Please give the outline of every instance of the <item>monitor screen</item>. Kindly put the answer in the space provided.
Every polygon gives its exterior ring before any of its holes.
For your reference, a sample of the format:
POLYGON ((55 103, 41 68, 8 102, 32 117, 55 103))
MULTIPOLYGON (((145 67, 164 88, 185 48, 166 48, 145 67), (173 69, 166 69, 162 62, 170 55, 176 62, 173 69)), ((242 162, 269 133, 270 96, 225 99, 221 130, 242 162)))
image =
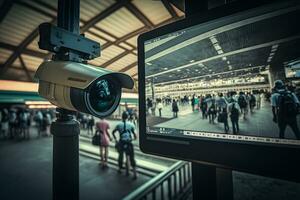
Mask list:
POLYGON ((196 25, 144 41, 146 131, 147 135, 157 135, 167 137, 202 139, 222 139, 228 141, 246 141, 251 142, 300 145, 300 119, 299 110, 300 88, 300 28, 299 24, 300 6, 293 6, 266 11, 248 11, 241 14, 235 14, 196 25))

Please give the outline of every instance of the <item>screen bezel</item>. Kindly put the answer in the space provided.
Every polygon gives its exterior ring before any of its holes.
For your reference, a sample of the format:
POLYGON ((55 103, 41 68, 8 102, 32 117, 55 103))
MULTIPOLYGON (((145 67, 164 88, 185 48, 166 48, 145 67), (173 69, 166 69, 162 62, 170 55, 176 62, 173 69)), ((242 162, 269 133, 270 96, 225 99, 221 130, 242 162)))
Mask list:
POLYGON ((270 10, 276 6, 283 6, 287 4, 300 4, 296 1, 291 1, 287 2, 277 1, 271 5, 270 4, 242 1, 244 2, 236 2, 203 12, 173 23, 140 35, 138 39, 138 55, 139 99, 139 131, 140 147, 143 152, 156 155, 194 162, 202 163, 210 165, 268 176, 278 178, 300 182, 300 174, 299 170, 300 164, 300 145, 293 145, 275 144, 252 142, 231 141, 219 139, 214 140, 202 138, 195 139, 174 137, 170 136, 150 135, 146 134, 146 107, 145 84, 144 42, 157 37, 174 32, 216 19, 239 13, 243 16, 242 12, 252 9, 261 9, 266 11, 270 10))

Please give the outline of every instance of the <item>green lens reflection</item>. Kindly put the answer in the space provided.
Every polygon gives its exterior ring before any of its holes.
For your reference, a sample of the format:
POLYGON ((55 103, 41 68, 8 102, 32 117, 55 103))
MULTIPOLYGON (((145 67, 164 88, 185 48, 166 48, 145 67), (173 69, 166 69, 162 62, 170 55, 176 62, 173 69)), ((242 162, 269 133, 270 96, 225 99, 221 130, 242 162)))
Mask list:
POLYGON ((118 90, 118 85, 113 80, 109 79, 102 79, 93 84, 92 88, 90 90, 90 100, 91 106, 95 111, 100 112, 105 112, 109 110, 112 107, 116 100, 119 91, 118 90))

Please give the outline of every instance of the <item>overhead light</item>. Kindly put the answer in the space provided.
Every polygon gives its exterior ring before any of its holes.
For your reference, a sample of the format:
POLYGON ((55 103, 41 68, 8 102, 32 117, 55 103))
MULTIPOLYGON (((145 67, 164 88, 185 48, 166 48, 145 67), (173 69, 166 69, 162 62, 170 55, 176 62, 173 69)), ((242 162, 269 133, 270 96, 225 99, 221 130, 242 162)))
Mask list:
POLYGON ((230 64, 230 61, 228 59, 227 64, 230 64))
POLYGON ((216 36, 211 36, 213 37, 210 37, 211 42, 214 44, 218 42, 216 38, 214 37, 216 36))
POLYGON ((230 65, 228 66, 229 70, 232 70, 232 66, 230 65))
POLYGON ((217 51, 220 50, 221 50, 221 48, 219 44, 217 42, 215 45, 214 43, 214 47, 217 51))
POLYGON ((222 60, 226 61, 228 59, 226 57, 222 57, 222 60))
POLYGON ((180 72, 182 70, 178 69, 177 72, 180 72))
POLYGON ((221 50, 217 50, 218 54, 222 54, 225 53, 221 50))
POLYGON ((274 56, 275 52, 271 52, 270 55, 270 56, 274 56))
POLYGON ((199 63, 198 66, 203 67, 204 67, 203 63, 199 63))
POLYGON ((271 52, 276 52, 277 50, 277 48, 273 49, 271 49, 271 52))
POLYGON ((273 44, 272 49, 277 49, 279 45, 277 44, 275 45, 274 46, 273 44))
POLYGON ((153 64, 148 62, 146 64, 150 66, 153 64))
POLYGON ((168 70, 167 66, 166 68, 165 66, 164 70, 168 70))
POLYGON ((191 60, 188 62, 192 63, 196 61, 195 60, 191 60))

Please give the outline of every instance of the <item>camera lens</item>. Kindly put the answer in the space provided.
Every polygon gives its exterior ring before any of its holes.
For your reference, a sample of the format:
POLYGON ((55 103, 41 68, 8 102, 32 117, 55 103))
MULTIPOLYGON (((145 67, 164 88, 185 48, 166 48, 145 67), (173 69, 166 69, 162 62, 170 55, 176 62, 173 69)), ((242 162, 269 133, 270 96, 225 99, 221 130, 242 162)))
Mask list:
POLYGON ((112 109, 116 103, 116 101, 119 101, 120 91, 120 87, 114 79, 110 78, 105 78, 107 79, 101 79, 94 82, 89 91, 89 98, 90 106, 97 112, 104 113, 112 109))

